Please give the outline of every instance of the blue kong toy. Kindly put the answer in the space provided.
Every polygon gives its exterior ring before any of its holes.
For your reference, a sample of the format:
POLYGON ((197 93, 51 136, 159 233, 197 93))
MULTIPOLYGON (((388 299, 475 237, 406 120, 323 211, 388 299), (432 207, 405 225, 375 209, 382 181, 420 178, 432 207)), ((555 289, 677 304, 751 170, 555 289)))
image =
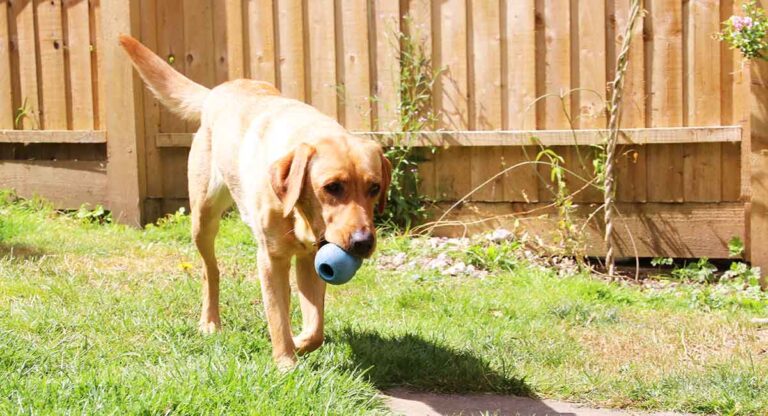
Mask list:
POLYGON ((315 267, 319 277, 328 283, 338 285, 346 283, 351 279, 362 264, 362 259, 354 256, 348 253, 335 244, 327 243, 320 248, 317 253, 315 259, 315 267))

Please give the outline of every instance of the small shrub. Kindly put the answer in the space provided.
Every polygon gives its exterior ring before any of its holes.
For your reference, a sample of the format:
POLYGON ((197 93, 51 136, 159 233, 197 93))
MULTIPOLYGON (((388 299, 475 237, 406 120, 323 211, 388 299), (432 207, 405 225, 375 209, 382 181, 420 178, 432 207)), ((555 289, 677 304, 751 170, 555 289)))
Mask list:
POLYGON ((519 243, 511 243, 482 245, 474 245, 469 247, 466 253, 466 258, 468 263, 482 270, 503 271, 513 271, 518 265, 518 257, 516 252, 520 247, 519 243))
POLYGON ((379 218, 379 222, 394 228, 409 229, 413 224, 426 218, 427 199, 418 193, 419 178, 418 173, 418 164, 424 161, 424 155, 409 145, 409 133, 433 129, 438 117, 431 108, 433 87, 441 71, 433 69, 430 56, 425 52, 424 41, 420 39, 410 16, 406 16, 406 27, 411 29, 397 34, 397 39, 400 45, 400 54, 398 58, 400 63, 399 104, 397 110, 399 118, 397 126, 387 126, 396 130, 391 136, 392 145, 385 150, 385 154, 392 164, 392 179, 388 195, 387 209, 379 218))
POLYGON ((672 276, 680 280, 684 281, 702 283, 713 283, 717 282, 717 275, 716 277, 717 268, 709 262, 708 258, 703 257, 694 263, 688 263, 685 267, 676 269, 671 272, 672 276))
POLYGON ((732 16, 727 20, 722 23, 724 29, 717 36, 718 39, 725 42, 730 45, 732 49, 738 49, 746 59, 759 59, 766 60, 765 52, 768 47, 768 42, 766 42, 766 36, 768 33, 768 19, 763 9, 758 6, 756 0, 750 0, 741 5, 745 16, 732 16))

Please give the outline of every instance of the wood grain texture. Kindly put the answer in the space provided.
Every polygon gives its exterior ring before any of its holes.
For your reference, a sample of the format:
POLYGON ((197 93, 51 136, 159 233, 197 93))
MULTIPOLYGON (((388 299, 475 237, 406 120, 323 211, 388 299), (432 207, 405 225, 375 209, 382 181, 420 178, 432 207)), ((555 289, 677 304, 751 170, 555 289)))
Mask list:
MULTIPOLYGON (((466 1, 460 0, 447 0, 436 5, 433 16, 433 54, 435 66, 444 70, 435 84, 434 93, 435 108, 440 114, 439 127, 448 130, 471 130, 469 96, 467 13, 466 1)), ((472 191, 471 183, 472 160, 463 152, 455 148, 448 148, 439 150, 435 158, 435 174, 436 190, 438 199, 449 200, 460 198, 472 191)))
MULTIPOLYGON (((645 62, 651 77, 649 88, 651 92, 650 105, 647 115, 649 127, 671 127, 683 125, 683 116, 682 65, 683 61, 682 20, 682 7, 681 2, 648 2, 649 12, 647 19, 649 38, 647 46, 650 59, 645 62)), ((671 146, 649 146, 647 162, 648 201, 671 202, 682 202, 684 197, 683 180, 683 147, 679 145, 671 146)))
POLYGON ((336 81, 336 52, 334 0, 316 0, 307 3, 307 9, 309 48, 308 72, 310 77, 310 90, 311 104, 327 115, 336 118, 338 114, 338 99, 336 81))
POLYGON ((68 59, 69 73, 68 83, 70 90, 69 98, 70 118, 69 126, 74 130, 95 129, 95 110, 93 100, 94 96, 92 74, 90 27, 90 17, 87 1, 75 0, 65 0, 63 4, 65 8, 67 28, 66 55, 68 59))
MULTIPOLYGON (((166 59, 176 71, 185 73, 185 58, 184 41, 186 28, 184 24, 184 0, 163 0, 157 2, 157 23, 158 27, 156 52, 162 58, 166 59)), ((185 121, 163 106, 160 106, 160 132, 187 132, 185 121)))
MULTIPOLYGON (((536 89, 536 31, 535 27, 536 7, 536 0, 525 0, 521 1, 501 1, 502 37, 501 47, 502 53, 501 65, 502 75, 502 127, 507 130, 518 129, 523 130, 536 128, 536 106, 534 102, 537 96, 536 89)), ((506 173, 503 178, 503 199, 511 201, 538 202, 538 193, 539 179, 536 165, 529 165, 520 167, 506 173)), ((503 167, 507 168, 519 163, 534 160, 538 151, 535 146, 520 148, 505 147, 502 152, 503 167)))
MULTIPOLYGON (((646 126, 646 103, 648 95, 646 91, 644 44, 643 34, 644 26, 644 16, 639 16, 633 33, 633 37, 629 51, 628 66, 624 76, 624 89, 622 99, 623 104, 621 122, 621 128, 642 128, 646 126)), ((647 198, 647 149, 639 146, 620 146, 618 150, 616 177, 618 201, 630 201, 645 202, 647 198)), ((612 11, 614 18, 608 20, 615 22, 610 33, 611 37, 607 43, 608 69, 608 80, 612 81, 615 76, 615 62, 623 41, 629 15, 630 0, 613 0, 607 4, 614 7, 612 11)))
POLYGON ((119 45, 118 38, 120 34, 137 34, 141 4, 136 0, 101 0, 102 10, 101 52, 102 56, 101 80, 109 86, 109 94, 104 96, 106 109, 105 128, 108 133, 107 148, 109 162, 107 166, 107 182, 108 206, 111 210, 116 221, 139 226, 142 222, 144 193, 145 189, 143 111, 141 103, 143 87, 134 75, 134 70, 119 45), (117 108, 120 111, 109 111, 117 108))
POLYGON ((59 161, 55 162, 45 161, 4 161, 0 176, 0 180, 6 188, 14 189, 19 196, 29 198, 38 195, 53 203, 55 207, 75 209, 86 203, 93 205, 99 204, 108 205, 106 162, 59 161))
MULTIPOLYGON (((469 12, 471 17, 470 52, 470 81, 469 85, 470 101, 471 128, 475 130, 500 130, 503 126, 502 103, 502 91, 500 1, 492 0, 490 1, 471 1, 469 12)), ((481 187, 483 183, 502 171, 504 163, 503 148, 499 147, 477 148, 471 149, 471 187, 476 190, 470 199, 480 201, 501 201, 504 196, 504 177, 500 176, 489 183, 481 187)))
MULTIPOLYGON (((721 66, 720 71, 720 93, 721 125, 741 124, 744 132, 748 135, 749 103, 749 85, 744 85, 745 75, 748 75, 749 70, 744 68, 740 54, 737 50, 732 50, 725 42, 721 42, 720 49, 721 66)), ((742 155, 748 160, 748 151, 743 153, 742 145, 721 145, 722 166, 721 171, 722 193, 722 200, 729 201, 747 200, 749 181, 743 172, 747 170, 742 168, 747 164, 742 165, 742 155)), ((723 21, 738 13, 740 9, 741 1, 720 0, 720 20, 723 21)))
POLYGON ((37 41, 40 58, 40 81, 39 85, 42 97, 42 127, 46 129, 67 129, 67 109, 65 72, 64 61, 64 46, 61 1, 35 0, 37 36, 37 41))
POLYGON ((247 0, 247 35, 249 70, 249 78, 272 83, 277 86, 275 39, 274 0, 247 0))
MULTIPOLYGON (((160 130, 160 111, 161 105, 148 88, 143 88, 144 122, 144 128, 146 140, 144 157, 146 170, 145 176, 146 192, 146 198, 163 198, 163 189, 164 177, 162 173, 163 161, 160 150, 153 139, 160 130)), ((158 35, 159 31, 158 24, 158 0, 141 0, 141 40, 149 49, 158 50, 158 35)), ((161 215, 156 211, 155 206, 150 203, 144 205, 144 214, 148 221, 161 215)))
MULTIPOLYGON (((728 258, 727 241, 734 235, 738 235, 745 227, 743 205, 738 203, 693 203, 688 205, 655 203, 639 204, 620 203, 617 207, 621 214, 616 232, 615 246, 619 257, 651 257, 664 256, 688 258, 706 257, 713 258, 728 258), (632 236, 626 232, 628 227, 632 236), (635 252, 631 238, 634 239, 635 252)), ((514 229, 517 219, 521 229, 546 241, 554 241, 557 218, 554 211, 542 209, 544 204, 518 204, 480 203, 476 202, 466 204, 450 213, 445 220, 463 222, 466 226, 453 225, 435 229, 434 234, 444 236, 454 236, 484 232, 500 228, 514 229), (527 215, 521 213, 531 210, 536 210, 527 215)), ((601 256, 605 253, 602 224, 596 221, 589 224, 584 230, 584 239, 587 243, 587 255, 601 256)), ((574 221, 580 226, 594 208, 587 206, 579 206, 574 214, 574 221)), ((440 208, 446 209, 448 204, 440 204, 433 217, 441 214, 440 208)))
POLYGON ((8 17, 9 5, 8 0, 0 0, 0 129, 14 129, 13 82, 11 71, 11 44, 9 22, 8 17))
MULTIPOLYGON (((720 21, 719 0, 698 0, 686 3, 687 21, 685 33, 686 50, 684 63, 686 75, 685 80, 685 124, 689 126, 708 126, 719 125, 721 121, 720 42, 711 35, 719 30, 720 21)), ((720 144, 694 144, 684 147, 684 200, 698 202, 713 202, 720 201, 722 197, 721 174, 722 165, 720 144)))
MULTIPOLYGON (((278 32, 277 47, 279 68, 278 79, 279 87, 285 96, 301 100, 306 100, 304 69, 303 14, 302 0, 277 0, 278 32)), ((361 34, 362 39, 367 39, 367 35, 361 34)))
POLYGON ((101 45, 100 35, 101 33, 101 0, 91 0, 89 3, 89 11, 90 25, 92 29, 90 32, 90 36, 92 48, 91 69, 93 88, 92 86, 94 109, 94 127, 98 129, 103 129, 103 120, 105 120, 105 112, 104 99, 106 87, 104 82, 100 82, 101 76, 100 70, 102 67, 102 54, 98 52, 101 45))
POLYGON ((214 47, 215 71, 216 76, 215 83, 217 85, 229 80, 243 78, 245 77, 245 72, 244 19, 244 0, 213 0, 214 47))
POLYGON ((345 128, 356 131, 365 131, 371 129, 371 108, 370 103, 371 89, 368 35, 368 19, 366 3, 356 0, 341 0, 341 44, 341 59, 343 67, 338 70, 342 72, 343 116, 345 128))
POLYGON ((18 129, 41 129, 41 108, 39 96, 36 34, 34 20, 34 3, 30 0, 12 2, 12 13, 15 18, 16 40, 19 71, 19 87, 20 95, 18 100, 19 108, 23 107, 27 116, 20 117, 18 129), (20 51, 29 51, 24 53, 20 51))
MULTIPOLYGON (((401 23, 403 30, 412 40, 422 47, 425 55, 433 60, 433 68, 438 68, 438 64, 434 61, 433 48, 433 20, 432 9, 430 0, 409 0, 401 3, 403 8, 400 12, 404 15, 401 23)), ((437 199, 436 166, 437 155, 433 152, 423 150, 420 154, 424 161, 419 163, 418 170, 420 181, 419 189, 422 194, 428 198, 433 199, 437 199)), ((436 92, 434 92, 432 99, 434 104, 436 92)))
POLYGON ((400 30, 400 15, 399 2, 395 0, 377 0, 371 3, 373 10, 372 23, 374 28, 375 44, 375 63, 373 80, 376 100, 372 108, 374 123, 373 127, 378 130, 399 130, 398 105, 398 89, 400 81, 400 71, 399 60, 400 48, 398 34, 400 30))
MULTIPOLYGON (((579 143, 589 145, 598 144, 600 135, 607 134, 605 130, 588 130, 571 130, 524 131, 427 131, 405 134, 403 138, 409 146, 418 147, 449 146, 453 147, 482 146, 527 147, 532 145, 551 146, 568 146, 575 138, 579 143)), ((694 127, 631 129, 621 130, 618 143, 642 145, 665 145, 685 143, 737 143, 741 141, 742 134, 740 126, 727 126, 723 127, 694 127)), ((169 147, 188 147, 192 137, 188 132, 178 134, 157 134, 158 146, 169 147)), ((392 136, 390 132, 352 132, 355 134, 373 139, 385 146, 392 145, 392 136)))
POLYGON ((82 130, 78 131, 64 130, 31 130, 27 131, 17 130, 0 130, 0 143, 75 143, 79 144, 92 143, 106 143, 106 134, 104 131, 82 130))

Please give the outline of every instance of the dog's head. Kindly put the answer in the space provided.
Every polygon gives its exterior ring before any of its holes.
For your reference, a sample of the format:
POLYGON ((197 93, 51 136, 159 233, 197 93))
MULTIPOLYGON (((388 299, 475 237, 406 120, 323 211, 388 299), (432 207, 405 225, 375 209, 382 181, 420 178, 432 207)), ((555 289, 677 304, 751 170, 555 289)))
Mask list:
POLYGON ((365 258, 370 256, 375 248, 374 208, 377 204, 380 213, 385 209, 387 192, 390 184, 392 167, 379 145, 372 141, 351 136, 324 139, 312 144, 300 144, 290 153, 273 164, 270 170, 272 187, 283 205, 283 216, 289 216, 296 207, 299 214, 305 217, 315 236, 335 244, 354 255, 365 258))

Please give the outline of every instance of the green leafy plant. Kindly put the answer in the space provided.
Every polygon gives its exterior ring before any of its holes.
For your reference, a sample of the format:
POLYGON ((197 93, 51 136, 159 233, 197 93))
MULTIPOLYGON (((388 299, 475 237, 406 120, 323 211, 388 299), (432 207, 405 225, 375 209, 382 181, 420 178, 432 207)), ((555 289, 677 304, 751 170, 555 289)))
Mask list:
POLYGON ((670 257, 655 257, 651 260, 650 264, 655 267, 666 266, 671 266, 673 263, 673 259, 670 257))
POLYGON ((21 128, 24 120, 30 119, 32 123, 32 129, 39 129, 40 127, 39 123, 35 114, 35 110, 30 105, 27 98, 25 97, 21 107, 16 110, 16 114, 14 120, 14 124, 16 128, 21 128))
POLYGON ((713 283, 717 282, 717 268, 709 262, 708 258, 703 257, 694 263, 689 263, 685 265, 685 267, 675 269, 671 272, 672 276, 681 281, 703 283, 713 283))
POLYGON ((93 208, 88 204, 82 204, 77 211, 72 212, 70 216, 83 222, 86 223, 107 224, 112 223, 113 220, 110 212, 106 211, 102 205, 98 204, 93 208))
POLYGON ((761 271, 759 267, 751 267, 745 263, 741 262, 732 262, 729 269, 723 274, 721 280, 724 281, 731 281, 737 283, 742 283, 747 287, 759 287, 760 283, 761 271))
POLYGON ((728 243, 729 257, 738 257, 742 256, 745 250, 745 246, 743 240, 737 236, 735 236, 730 239, 728 243))
POLYGON ((467 263, 484 270, 491 270, 512 271, 519 265, 517 252, 520 248, 520 243, 516 242, 506 242, 501 244, 473 245, 468 248, 466 254, 467 263))
POLYGON ((745 16, 732 16, 727 20, 722 23, 724 29, 717 34, 717 38, 729 44, 732 49, 738 49, 746 59, 759 59, 766 60, 765 52, 768 47, 768 42, 766 42, 766 36, 768 33, 768 19, 764 10, 758 5, 756 0, 751 0, 746 2, 741 6, 745 16))
POLYGON ((390 134, 391 146, 387 147, 385 154, 392 164, 392 179, 388 195, 388 203, 385 212, 379 216, 379 222, 396 228, 409 229, 414 223, 426 218, 427 199, 418 193, 419 178, 417 165, 425 159, 422 153, 410 146, 411 133, 433 129, 438 118, 431 105, 433 87, 441 71, 433 69, 431 59, 425 50, 424 41, 420 39, 410 16, 405 17, 407 31, 397 33, 397 40, 400 46, 398 59, 400 63, 400 81, 398 89, 399 101, 397 112, 399 117, 397 126, 391 126, 398 130, 390 134))
POLYGON ((573 196, 568 189, 565 178, 566 171, 563 166, 565 162, 563 157, 550 148, 545 147, 536 155, 536 161, 546 160, 550 166, 550 180, 554 187, 554 204, 558 212, 557 228, 559 244, 562 252, 558 254, 573 255, 580 259, 584 258, 584 246, 583 241, 573 220, 573 216, 575 209, 573 202, 573 196))

